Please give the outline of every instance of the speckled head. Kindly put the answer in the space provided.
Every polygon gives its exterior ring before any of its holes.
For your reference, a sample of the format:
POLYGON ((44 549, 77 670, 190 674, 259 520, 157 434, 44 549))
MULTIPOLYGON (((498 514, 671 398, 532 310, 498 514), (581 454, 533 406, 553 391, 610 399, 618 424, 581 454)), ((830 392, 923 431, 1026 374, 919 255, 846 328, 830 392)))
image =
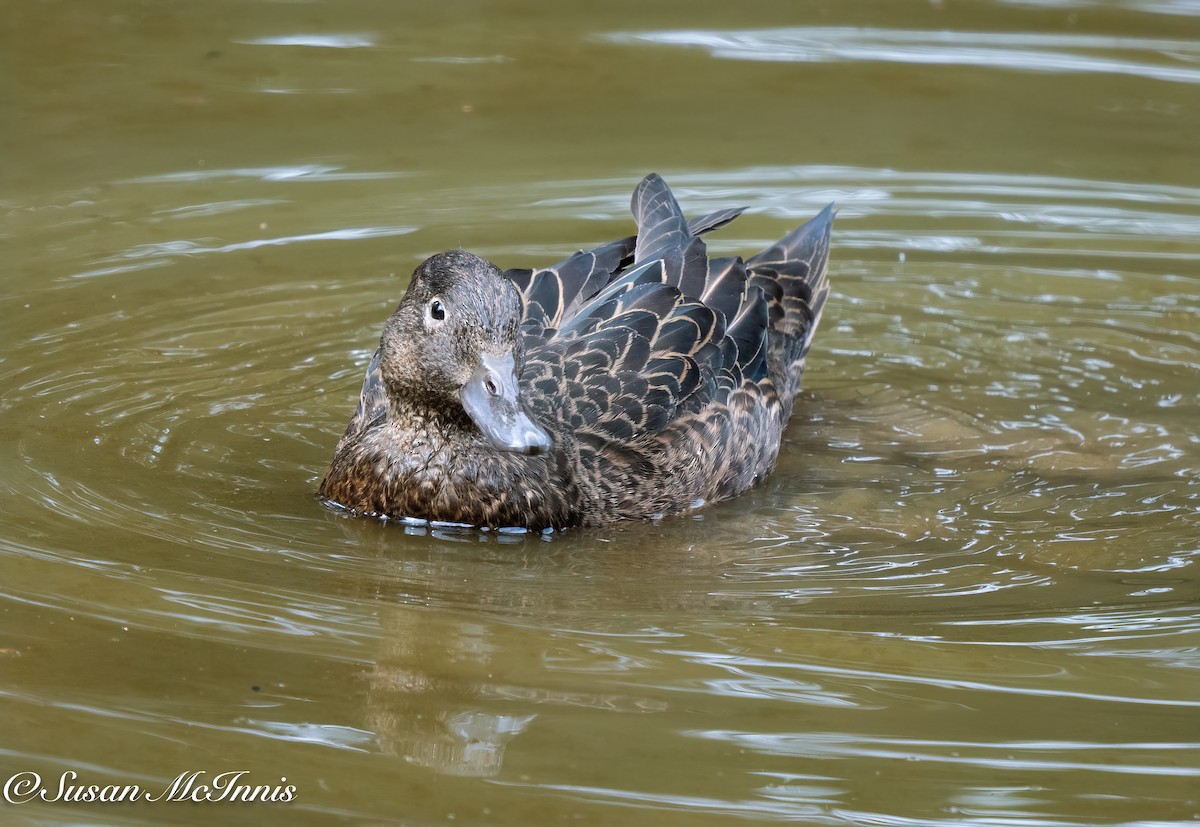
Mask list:
POLYGON ((382 376, 390 396, 401 405, 414 405, 455 415, 463 411, 497 449, 532 454, 545 452, 550 446, 550 436, 532 419, 521 400, 518 378, 523 359, 519 329, 521 306, 517 290, 492 263, 470 253, 455 249, 429 258, 415 270, 407 293, 385 325, 380 343, 382 376))

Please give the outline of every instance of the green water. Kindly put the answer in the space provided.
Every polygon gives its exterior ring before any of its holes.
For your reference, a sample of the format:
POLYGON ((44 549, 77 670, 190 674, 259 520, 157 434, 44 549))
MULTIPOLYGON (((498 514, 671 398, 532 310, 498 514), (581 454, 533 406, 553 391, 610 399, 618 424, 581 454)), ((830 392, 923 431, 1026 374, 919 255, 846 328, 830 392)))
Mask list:
POLYGON ((169 2, 0 0, 0 784, 21 772, 161 790, 182 773, 246 771, 249 784, 296 786, 292 803, 0 803, 0 824, 705 825, 784 822, 819 825, 1185 825, 1200 816, 1200 9, 1190 0, 766 3, 609 3, 169 2), (751 209, 710 243, 715 254, 752 253, 836 199, 831 296, 777 471, 762 488, 691 518, 537 539, 431 535, 327 512, 312 493, 349 414, 381 325, 422 257, 459 244, 508 267, 538 265, 629 232, 628 194, 647 171, 663 173, 691 215, 735 204, 751 209))

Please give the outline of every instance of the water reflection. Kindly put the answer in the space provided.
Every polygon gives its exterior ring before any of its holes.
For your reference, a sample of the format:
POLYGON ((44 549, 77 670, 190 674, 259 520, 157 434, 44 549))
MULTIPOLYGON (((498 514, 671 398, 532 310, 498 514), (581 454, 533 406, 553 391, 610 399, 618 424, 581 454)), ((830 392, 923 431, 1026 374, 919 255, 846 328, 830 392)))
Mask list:
POLYGON ((381 749, 419 765, 447 774, 486 777, 496 776, 501 770, 506 743, 524 731, 537 715, 519 701, 519 694, 495 685, 494 677, 503 665, 492 662, 499 648, 489 642, 485 626, 458 623, 434 630, 423 616, 408 609, 385 610, 383 621, 384 646, 368 678, 367 723, 381 749))
POLYGON ((367 48, 375 45, 376 40, 373 36, 344 34, 297 34, 295 35, 269 36, 232 41, 239 44, 252 45, 275 46, 291 46, 340 49, 367 48))
POLYGON ((247 179, 268 182, 300 181, 311 182, 392 180, 407 175, 399 171, 348 171, 339 166, 308 164, 293 166, 254 168, 189 170, 137 177, 120 183, 135 184, 168 184, 186 182, 231 180, 247 179))
POLYGON ((1200 82, 1200 71, 1189 66, 1200 58, 1200 44, 1186 40, 1166 40, 1080 34, 980 33, 864 28, 813 27, 754 31, 680 31, 617 33, 604 37, 613 43, 647 44, 705 48, 716 58, 743 60, 790 62, 830 62, 859 61, 981 67, 1053 73, 1075 72, 1138 76, 1153 80, 1192 83, 1200 82), (1149 59, 1135 60, 1110 57, 1103 53, 1145 54, 1149 59))

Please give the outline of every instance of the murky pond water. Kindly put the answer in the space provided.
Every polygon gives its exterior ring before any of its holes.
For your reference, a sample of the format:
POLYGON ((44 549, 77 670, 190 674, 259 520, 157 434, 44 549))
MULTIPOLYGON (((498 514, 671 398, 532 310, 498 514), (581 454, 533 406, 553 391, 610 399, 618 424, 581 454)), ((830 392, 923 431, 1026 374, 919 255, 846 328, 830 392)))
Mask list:
POLYGON ((3 824, 703 824, 1046 825, 1194 823, 1200 809, 1200 9, 1191 0, 694 4, 143 3, 110 1, 2 3, 0 357, 0 782, 24 773, 162 790, 182 773, 247 771, 246 783, 296 787, 292 803, 0 803, 3 824), (832 296, 776 474, 759 490, 690 518, 534 539, 429 534, 329 513, 312 493, 351 410, 380 326, 423 256, 461 244, 506 266, 529 266, 629 232, 628 192, 649 170, 663 173, 691 215, 739 203, 751 211, 711 242, 716 253, 752 252, 836 199, 832 296))

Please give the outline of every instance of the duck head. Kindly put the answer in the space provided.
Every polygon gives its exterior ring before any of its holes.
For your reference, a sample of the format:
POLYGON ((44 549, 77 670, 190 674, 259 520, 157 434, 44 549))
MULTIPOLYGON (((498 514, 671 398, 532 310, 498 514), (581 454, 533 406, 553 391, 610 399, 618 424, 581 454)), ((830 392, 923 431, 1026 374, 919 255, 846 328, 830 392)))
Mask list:
POLYGON ((524 360, 519 329, 521 306, 517 290, 494 265, 470 253, 455 250, 435 255, 417 267, 405 296, 385 325, 380 344, 380 369, 388 393, 402 408, 416 406, 453 414, 461 410, 496 449, 525 454, 539 454, 550 450, 551 436, 532 419, 522 400, 517 376, 524 360))

